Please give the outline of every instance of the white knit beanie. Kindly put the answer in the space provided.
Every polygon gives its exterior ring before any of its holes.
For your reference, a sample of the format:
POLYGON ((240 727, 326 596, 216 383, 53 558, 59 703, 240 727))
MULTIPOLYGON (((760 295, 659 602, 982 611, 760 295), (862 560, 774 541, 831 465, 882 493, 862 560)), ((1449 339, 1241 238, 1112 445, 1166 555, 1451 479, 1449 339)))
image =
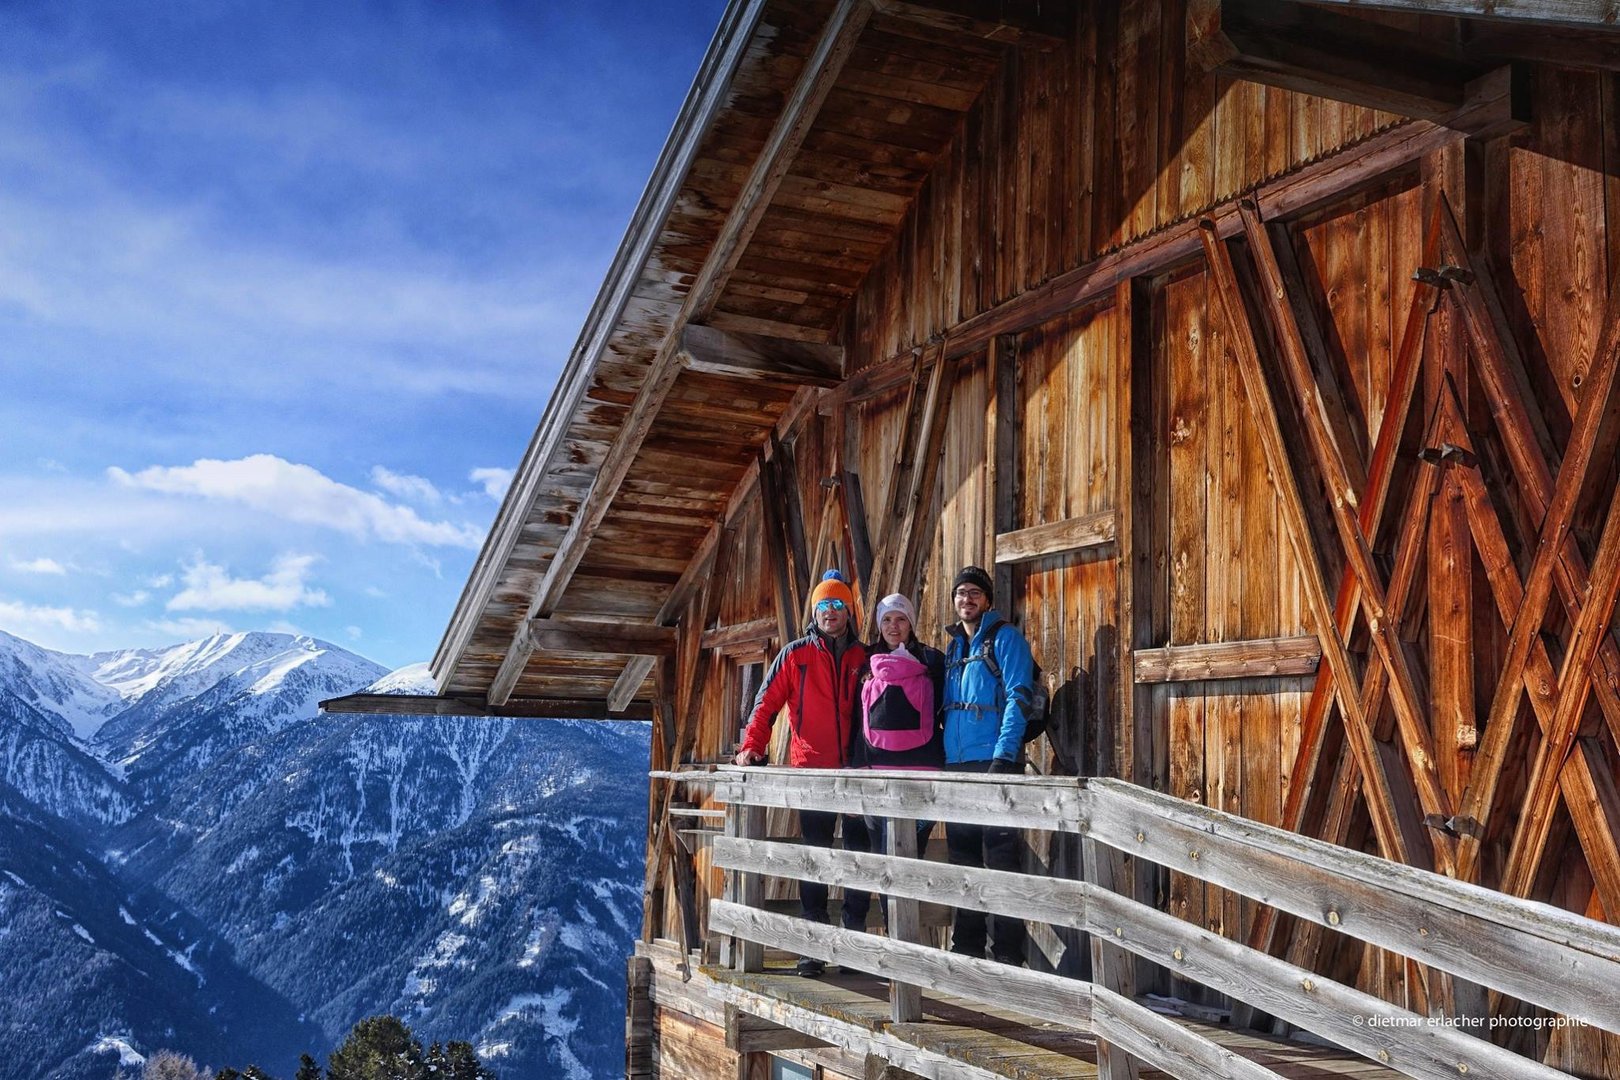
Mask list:
POLYGON ((915 633, 916 621, 915 608, 911 601, 904 595, 896 593, 886 596, 878 603, 876 611, 877 623, 880 628, 885 614, 892 611, 898 612, 904 616, 915 633))

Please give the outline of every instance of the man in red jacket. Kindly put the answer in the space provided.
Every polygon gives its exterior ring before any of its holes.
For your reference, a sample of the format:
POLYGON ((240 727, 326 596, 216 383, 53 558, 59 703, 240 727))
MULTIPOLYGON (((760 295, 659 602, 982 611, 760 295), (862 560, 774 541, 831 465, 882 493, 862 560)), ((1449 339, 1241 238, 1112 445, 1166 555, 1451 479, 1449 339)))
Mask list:
MULTIPOLYGON (((746 766, 766 763, 772 723, 785 705, 790 725, 789 764, 796 768, 839 768, 847 765, 854 727, 858 722, 857 675, 868 657, 866 647, 858 641, 852 629, 853 595, 841 573, 829 569, 812 594, 813 622, 806 635, 782 648, 768 670, 754 705, 735 762, 746 766)), ((831 848, 839 816, 832 812, 800 810, 801 829, 806 842, 831 848)), ((828 886, 814 882, 799 882, 802 917, 813 922, 827 923, 828 886)), ((841 912, 842 925, 849 929, 864 929, 870 901, 868 893, 846 891, 841 912)), ((869 851, 868 829, 859 815, 843 816, 845 850, 869 851)), ((825 968, 820 960, 805 957, 798 962, 799 975, 820 976, 825 968)))

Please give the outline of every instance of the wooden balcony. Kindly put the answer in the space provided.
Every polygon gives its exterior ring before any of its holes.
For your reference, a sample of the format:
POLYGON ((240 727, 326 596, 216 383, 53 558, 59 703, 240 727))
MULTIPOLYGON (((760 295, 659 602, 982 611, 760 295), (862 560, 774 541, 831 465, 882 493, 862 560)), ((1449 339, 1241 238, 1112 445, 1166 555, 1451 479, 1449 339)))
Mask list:
MULTIPOLYGON (((709 784, 726 810, 726 833, 711 840, 714 864, 726 870, 725 895, 708 906, 708 932, 716 962, 693 970, 684 1008, 724 1019, 729 1047, 737 1051, 821 1047, 872 1074, 956 1077, 1291 1077, 1550 1078, 1571 1076, 1500 1045, 1513 1028, 1587 1025, 1620 1033, 1620 929, 1550 906, 1516 899, 1112 780, 727 767, 681 779, 709 784), (916 859, 914 850, 867 854, 766 839, 766 810, 783 807, 1049 830, 1078 836, 1084 855, 1080 881, 959 867, 916 859), (1150 903, 1158 866, 1230 890, 1301 921, 1407 958, 1432 1014, 1420 1014, 1176 918, 1150 903), (916 911, 922 900, 975 909, 1086 934, 1090 978, 1078 979, 953 954, 923 942, 916 911), (838 929, 769 910, 763 901, 765 877, 818 881, 887 894, 889 923, 884 934, 838 929), (1230 999, 1237 1015, 1273 1017, 1264 1034, 1166 1010, 1137 996, 1138 982, 1165 973, 1230 999), (798 979, 782 954, 814 957, 845 969, 823 980, 798 979)), ((895 828, 902 847, 914 832, 895 828)))

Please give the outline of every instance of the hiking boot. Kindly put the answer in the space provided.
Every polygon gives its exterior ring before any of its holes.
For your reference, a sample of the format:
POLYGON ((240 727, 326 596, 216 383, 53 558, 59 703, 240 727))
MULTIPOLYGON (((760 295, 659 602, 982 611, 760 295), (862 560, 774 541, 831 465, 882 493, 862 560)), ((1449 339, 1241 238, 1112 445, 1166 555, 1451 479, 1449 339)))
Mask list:
POLYGON ((798 960, 796 966, 796 974, 801 977, 812 978, 819 978, 825 973, 825 963, 818 959, 805 957, 798 960))

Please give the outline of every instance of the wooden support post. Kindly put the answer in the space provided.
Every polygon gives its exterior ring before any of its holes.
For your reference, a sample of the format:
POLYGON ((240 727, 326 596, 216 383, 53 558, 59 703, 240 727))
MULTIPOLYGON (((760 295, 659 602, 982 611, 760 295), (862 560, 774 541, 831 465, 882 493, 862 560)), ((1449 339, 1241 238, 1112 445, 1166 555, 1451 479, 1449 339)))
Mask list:
MULTIPOLYGON (((1130 1001, 1135 996, 1136 982, 1133 956, 1114 943, 1100 926, 1090 937, 1092 982, 1130 1001)), ((1126 887, 1127 876, 1123 854, 1087 835, 1082 842, 1085 881, 1099 891, 1120 892, 1126 887)), ((1099 1035, 1097 1042, 1097 1075, 1100 1080, 1137 1080, 1139 1072, 1137 1062, 1131 1055, 1099 1035)), ((1123 936, 1123 928, 1114 929, 1123 936)))
MULTIPOLYGON (((915 899, 891 895, 887 900, 888 936, 894 940, 912 943, 920 943, 919 905, 915 899)), ((920 988, 913 984, 890 981, 891 1021, 895 1023, 913 1023, 923 1018, 920 988)), ((915 820, 901 818, 888 819, 887 855, 897 858, 916 859, 917 851, 915 820)))
MULTIPOLYGON (((725 836, 762 841, 766 835, 766 812, 764 807, 730 803, 726 808, 725 836)), ((760 874, 733 870, 726 872, 725 897, 730 902, 754 909, 761 907, 764 897, 763 879, 760 874)), ((720 964, 741 971, 763 971, 764 949, 758 943, 734 937, 722 942, 720 964)))

